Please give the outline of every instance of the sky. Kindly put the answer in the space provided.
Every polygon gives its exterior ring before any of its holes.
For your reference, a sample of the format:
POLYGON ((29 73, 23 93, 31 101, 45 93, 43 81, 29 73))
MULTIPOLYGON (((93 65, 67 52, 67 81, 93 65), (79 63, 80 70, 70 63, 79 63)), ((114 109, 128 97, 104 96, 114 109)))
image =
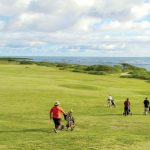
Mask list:
POLYGON ((150 57, 150 0, 0 0, 0 56, 69 56, 114 57, 150 57))

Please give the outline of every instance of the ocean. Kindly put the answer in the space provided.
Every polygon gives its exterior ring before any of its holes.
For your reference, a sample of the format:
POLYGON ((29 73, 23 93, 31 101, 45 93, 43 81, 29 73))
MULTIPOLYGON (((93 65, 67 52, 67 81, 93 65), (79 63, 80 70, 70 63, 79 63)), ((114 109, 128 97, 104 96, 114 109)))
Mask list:
POLYGON ((66 63, 71 64, 77 64, 92 65, 96 64, 109 65, 115 65, 123 63, 127 63, 133 65, 145 68, 149 70, 150 70, 150 57, 63 57, 59 56, 61 57, 53 56, 54 57, 50 56, 25 56, 25 58, 28 58, 34 61, 41 62, 39 61, 52 62, 66 63))
MULTIPOLYGON (((100 65, 98 64, 107 65, 115 65, 123 63, 126 63, 140 67, 146 68, 146 69, 150 71, 150 57, 72 57, 56 56, 14 56, 11 58, 27 58, 33 61, 39 62, 43 61, 44 62, 53 62, 62 63, 75 64, 92 65, 100 65)), ((8 57, 10 56, 6 56, 4 57, 8 57)))

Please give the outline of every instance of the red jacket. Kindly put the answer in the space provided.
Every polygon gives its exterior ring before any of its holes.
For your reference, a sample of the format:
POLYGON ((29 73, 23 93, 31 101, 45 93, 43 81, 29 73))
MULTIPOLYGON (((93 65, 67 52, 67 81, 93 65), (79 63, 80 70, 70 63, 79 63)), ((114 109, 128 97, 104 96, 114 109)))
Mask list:
POLYGON ((65 113, 63 109, 61 107, 57 106, 53 106, 50 110, 51 117, 54 118, 61 118, 61 113, 65 113))

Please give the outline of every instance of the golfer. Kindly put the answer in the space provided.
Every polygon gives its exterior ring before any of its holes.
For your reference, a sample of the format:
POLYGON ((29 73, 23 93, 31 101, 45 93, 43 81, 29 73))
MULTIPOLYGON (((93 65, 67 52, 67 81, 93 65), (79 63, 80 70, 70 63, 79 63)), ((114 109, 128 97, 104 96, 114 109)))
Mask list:
POLYGON ((54 128, 55 133, 59 132, 57 131, 63 128, 63 126, 61 126, 61 114, 64 114, 65 116, 65 113, 63 109, 58 105, 60 105, 59 101, 57 101, 53 104, 55 105, 50 109, 49 114, 50 112, 50 119, 54 118, 53 119, 55 126, 55 130, 54 128))
POLYGON ((146 115, 149 111, 149 101, 147 97, 146 97, 144 101, 143 100, 144 106, 144 114, 146 115))

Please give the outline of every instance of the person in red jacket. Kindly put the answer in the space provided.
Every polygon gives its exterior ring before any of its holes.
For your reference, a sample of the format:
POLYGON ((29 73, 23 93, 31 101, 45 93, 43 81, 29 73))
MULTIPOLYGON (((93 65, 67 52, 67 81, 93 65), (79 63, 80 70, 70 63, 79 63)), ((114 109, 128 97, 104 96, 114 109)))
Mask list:
POLYGON ((62 129, 63 126, 61 126, 61 114, 64 114, 65 116, 65 111, 58 105, 60 105, 59 101, 57 101, 53 104, 55 105, 50 109, 49 114, 50 112, 50 119, 54 118, 53 119, 55 127, 54 131, 57 133, 58 130, 62 129))

